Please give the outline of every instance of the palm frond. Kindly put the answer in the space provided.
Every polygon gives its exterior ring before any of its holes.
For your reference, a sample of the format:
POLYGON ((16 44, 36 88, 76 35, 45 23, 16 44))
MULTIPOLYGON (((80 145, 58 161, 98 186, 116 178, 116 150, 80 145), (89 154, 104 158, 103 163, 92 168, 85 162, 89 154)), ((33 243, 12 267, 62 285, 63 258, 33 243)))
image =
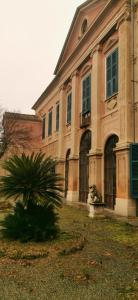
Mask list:
POLYGON ((51 204, 55 207, 61 206, 62 200, 61 194, 63 191, 62 187, 62 183, 63 179, 59 174, 53 173, 53 168, 56 168, 57 162, 50 157, 46 158, 44 154, 40 153, 35 154, 33 153, 29 156, 24 153, 20 156, 15 155, 3 163, 3 167, 6 171, 7 175, 0 177, 0 194, 7 198, 12 198, 22 200, 24 201, 24 205, 28 205, 29 201, 34 201, 32 202, 41 204, 42 206, 47 205, 51 205, 51 204))

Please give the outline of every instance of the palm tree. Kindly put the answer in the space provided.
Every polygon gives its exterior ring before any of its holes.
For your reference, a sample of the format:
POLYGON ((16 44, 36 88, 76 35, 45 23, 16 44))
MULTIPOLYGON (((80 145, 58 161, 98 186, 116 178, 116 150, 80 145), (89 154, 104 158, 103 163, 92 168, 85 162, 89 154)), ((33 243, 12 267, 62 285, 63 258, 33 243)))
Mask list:
POLYGON ((50 157, 46 158, 44 154, 40 153, 36 154, 29 155, 23 154, 19 157, 15 155, 3 163, 3 167, 8 174, 0 177, 0 193, 6 198, 10 198, 15 199, 16 203, 13 213, 8 214, 2 223, 4 236, 14 239, 18 239, 26 242, 30 240, 41 241, 53 238, 58 234, 59 228, 57 224, 58 218, 57 212, 54 210, 62 206, 62 177, 54 172, 57 162, 50 157))
POLYGON ((6 198, 13 198, 16 200, 20 200, 26 208, 33 203, 41 206, 48 205, 52 205, 55 207, 61 206, 62 200, 61 194, 62 192, 62 179, 60 175, 53 172, 57 164, 57 162, 50 157, 46 158, 44 154, 41 153, 35 154, 33 152, 31 156, 23 154, 20 157, 15 155, 3 163, 3 168, 7 171, 7 175, 0 177, 0 193, 6 198))

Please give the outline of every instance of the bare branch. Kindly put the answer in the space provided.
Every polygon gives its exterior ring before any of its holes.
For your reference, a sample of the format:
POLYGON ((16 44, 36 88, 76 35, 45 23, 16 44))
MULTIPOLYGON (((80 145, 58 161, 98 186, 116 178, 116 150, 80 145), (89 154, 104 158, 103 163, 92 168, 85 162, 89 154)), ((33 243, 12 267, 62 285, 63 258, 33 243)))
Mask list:
POLYGON ((37 142, 38 145, 39 141, 41 133, 40 129, 39 131, 39 135, 34 133, 33 131, 34 129, 32 125, 33 122, 40 122, 40 120, 38 120, 36 116, 30 115, 26 115, 18 113, 14 113, 6 112, 3 114, 3 118, 1 118, 0 127, 0 157, 2 157, 6 152, 10 150, 12 153, 13 149, 16 154, 18 151, 22 152, 26 150, 30 150, 34 148, 37 142))

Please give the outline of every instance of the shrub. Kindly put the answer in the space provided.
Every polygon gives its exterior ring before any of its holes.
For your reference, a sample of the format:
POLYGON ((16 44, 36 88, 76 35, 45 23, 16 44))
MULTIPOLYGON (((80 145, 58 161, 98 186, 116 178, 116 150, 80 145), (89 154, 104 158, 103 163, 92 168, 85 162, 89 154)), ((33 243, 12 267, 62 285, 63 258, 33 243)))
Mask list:
POLYGON ((56 237, 59 231, 59 228, 57 224, 58 219, 58 215, 55 212, 53 206, 45 206, 43 207, 39 205, 32 205, 34 206, 27 208, 29 209, 24 208, 23 204, 19 202, 17 202, 15 207, 14 209, 14 213, 10 213, 5 219, 2 223, 1 221, 3 228, 4 226, 3 233, 4 237, 11 239, 18 240, 22 242, 27 242, 31 240, 35 241, 36 242, 48 240, 52 239, 56 237))
POLYGON ((62 201, 61 193, 62 191, 61 182, 62 178, 57 174, 53 172, 53 170, 57 163, 49 157, 45 159, 44 154, 40 153, 35 155, 34 152, 31 156, 27 156, 23 153, 21 157, 15 155, 8 160, 4 162, 4 168, 8 173, 0 178, 0 193, 7 198, 13 198, 17 201, 13 212, 8 215, 2 223, 4 236, 14 239, 18 239, 24 241, 33 240, 38 241, 42 241, 54 238, 57 234, 59 229, 57 224, 58 218, 56 208, 61 207, 62 201))

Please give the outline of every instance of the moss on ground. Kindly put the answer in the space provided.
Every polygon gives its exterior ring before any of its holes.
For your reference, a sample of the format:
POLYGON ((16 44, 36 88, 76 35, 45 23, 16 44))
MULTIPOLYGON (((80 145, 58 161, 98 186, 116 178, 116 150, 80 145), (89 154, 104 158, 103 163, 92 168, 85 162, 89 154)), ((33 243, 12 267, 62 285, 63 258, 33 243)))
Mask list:
MULTIPOLYGON (((37 244, 33 243, 22 244, 18 242, 12 242, 2 239, 0 242, 0 299, 9 300, 17 299, 24 300, 46 299, 57 300, 101 300, 138 299, 138 233, 136 228, 114 219, 107 218, 99 219, 91 219, 87 217, 87 212, 82 209, 64 206, 60 212, 60 224, 61 232, 57 240, 50 242, 37 244)), ((2 214, 0 218, 4 218, 2 214)))

